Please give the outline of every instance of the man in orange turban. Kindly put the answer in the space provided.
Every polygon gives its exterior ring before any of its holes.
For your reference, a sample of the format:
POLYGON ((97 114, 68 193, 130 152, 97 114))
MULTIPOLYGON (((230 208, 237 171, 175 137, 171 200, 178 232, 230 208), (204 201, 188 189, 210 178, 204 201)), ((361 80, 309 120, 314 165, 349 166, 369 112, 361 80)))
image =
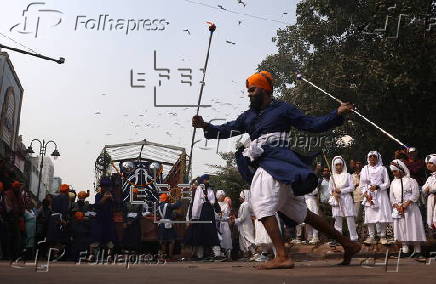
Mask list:
POLYGON ((162 202, 168 202, 169 198, 168 194, 164 193, 159 196, 159 201, 162 202))
POLYGON ((61 193, 65 193, 69 191, 70 189, 69 185, 65 184, 61 184, 63 185, 60 185, 60 189, 59 189, 61 193))
POLYGON ((250 204, 256 218, 262 222, 277 251, 276 258, 258 267, 262 269, 294 268, 294 261, 288 257, 276 218, 277 213, 288 226, 305 223, 335 239, 344 247, 344 259, 341 264, 346 265, 350 263, 352 256, 360 250, 360 245, 343 236, 331 226, 322 218, 308 210, 304 199, 304 195, 312 192, 318 185, 318 179, 311 166, 309 159, 304 159, 289 148, 289 133, 293 127, 299 130, 318 133, 332 129, 343 124, 344 120, 342 115, 353 110, 353 104, 345 103, 323 116, 307 116, 294 105, 273 98, 273 77, 268 71, 260 71, 247 78, 246 85, 250 102, 250 109, 245 111, 234 120, 220 125, 215 125, 205 122, 201 116, 194 116, 192 120, 192 126, 196 128, 203 128, 205 139, 224 139, 248 133, 251 139, 236 152, 236 159, 239 171, 244 179, 252 185, 250 189, 251 195, 250 204))
POLYGON ((82 200, 86 199, 89 195, 86 191, 80 191, 78 194, 78 199, 81 200, 82 200))
POLYGON ((14 180, 16 181, 13 181, 11 186, 13 187, 11 188, 18 189, 22 186, 22 183, 18 181, 14 180))

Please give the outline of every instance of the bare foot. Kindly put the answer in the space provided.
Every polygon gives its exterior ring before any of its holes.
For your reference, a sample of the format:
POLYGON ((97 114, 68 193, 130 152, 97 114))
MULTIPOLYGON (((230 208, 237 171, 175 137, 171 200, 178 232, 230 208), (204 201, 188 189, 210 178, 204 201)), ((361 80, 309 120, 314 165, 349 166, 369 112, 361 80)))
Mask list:
POLYGON ((286 258, 275 258, 263 264, 256 266, 256 269, 260 270, 279 269, 291 269, 295 267, 295 264, 293 260, 289 258, 285 257, 286 258))
POLYGON ((346 247, 344 247, 344 258, 342 262, 337 265, 349 265, 353 256, 358 253, 361 249, 361 244, 358 242, 352 242, 352 244, 346 247))

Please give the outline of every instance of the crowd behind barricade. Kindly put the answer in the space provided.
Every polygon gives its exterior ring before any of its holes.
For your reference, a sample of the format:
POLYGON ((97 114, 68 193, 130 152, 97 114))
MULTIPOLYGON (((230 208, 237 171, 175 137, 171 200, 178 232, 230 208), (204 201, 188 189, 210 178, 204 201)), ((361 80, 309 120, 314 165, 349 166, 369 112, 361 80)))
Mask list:
MULTIPOLYGON (((179 259, 222 261, 235 259, 257 261, 266 261, 276 252, 261 222, 254 217, 251 209, 249 188, 241 188, 239 203, 231 200, 225 190, 214 190, 209 183, 209 175, 204 175, 191 181, 192 199, 185 211, 186 216, 180 216, 181 200, 161 193, 155 212, 156 216, 142 205, 129 202, 117 202, 112 191, 113 181, 106 177, 101 178, 94 204, 88 203, 89 191, 74 192, 67 184, 61 185, 57 195, 49 195, 36 207, 26 186, 12 177, 0 173, 0 258, 4 260, 33 259, 37 247, 40 256, 47 256, 51 247, 53 259, 77 261, 81 259, 96 261, 103 250, 108 259, 117 254, 144 254, 163 255, 168 261, 179 259), (187 224, 175 224, 170 221, 184 219, 187 224), (234 204, 240 204, 239 208, 235 208, 234 204)), ((315 171, 319 176, 318 188, 305 196, 308 209, 329 219, 336 229, 349 235, 351 240, 359 240, 369 245, 379 243, 386 245, 396 242, 401 246, 403 254, 421 255, 421 243, 433 238, 433 233, 436 228, 436 154, 429 155, 423 160, 418 157, 416 149, 410 147, 408 152, 402 151, 395 152, 393 161, 384 166, 381 155, 375 151, 369 152, 365 161, 359 160, 346 161, 340 156, 335 157, 324 168, 320 163, 315 166, 315 171), (345 220, 347 230, 343 225, 345 220)), ((328 240, 321 238, 316 230, 304 224, 288 229, 277 216, 283 237, 295 244, 306 244, 315 245, 328 240)), ((140 192, 135 188, 132 193, 135 197, 140 192)), ((333 240, 329 245, 336 246, 333 240)))

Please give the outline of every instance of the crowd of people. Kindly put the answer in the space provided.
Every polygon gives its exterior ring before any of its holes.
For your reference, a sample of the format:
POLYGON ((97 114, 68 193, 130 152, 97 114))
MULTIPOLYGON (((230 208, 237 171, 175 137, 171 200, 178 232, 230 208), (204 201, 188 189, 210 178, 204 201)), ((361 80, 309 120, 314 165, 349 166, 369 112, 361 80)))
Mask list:
MULTIPOLYGON (((33 258, 36 247, 46 254, 49 248, 53 249, 52 256, 76 261, 85 254, 87 260, 94 261, 102 248, 107 250, 107 255, 111 256, 115 252, 142 252, 146 250, 163 253, 169 259, 173 259, 177 239, 182 247, 190 248, 191 259, 226 260, 237 258, 254 261, 265 261, 275 254, 275 248, 262 223, 254 217, 251 207, 249 188, 241 189, 238 209, 224 190, 215 190, 210 186, 208 174, 191 181, 192 200, 188 205, 183 231, 177 230, 174 220, 178 219, 182 201, 161 193, 156 210, 157 218, 144 211, 144 205, 126 202, 121 210, 115 210, 116 204, 113 199, 111 178, 103 177, 93 205, 88 202, 89 191, 74 192, 68 185, 62 184, 57 195, 48 194, 37 209, 25 186, 11 177, 3 176, 0 183, 0 256, 4 259, 33 258), (145 226, 139 221, 147 217, 151 226, 145 226), (154 241, 159 240, 156 247, 144 246, 154 241), (158 219, 158 224, 152 224, 158 219)), ((436 154, 428 155, 425 160, 418 159, 416 149, 410 148, 408 152, 398 150, 387 168, 383 166, 381 154, 375 151, 368 152, 366 164, 358 160, 352 160, 348 164, 342 156, 335 156, 326 167, 317 164, 315 171, 319 176, 318 188, 305 196, 307 207, 312 212, 330 218, 336 230, 344 232, 343 223, 347 224, 347 233, 352 241, 362 241, 370 246, 379 242, 384 245, 399 242, 403 253, 421 254, 421 246, 436 227, 435 195, 436 191, 436 154), (393 230, 392 237, 387 233, 389 225, 393 230)), ((303 223, 294 228, 284 224, 276 213, 282 235, 292 243, 320 244, 317 230, 303 223)), ((133 190, 132 194, 137 195, 139 190, 133 190)), ((336 245, 334 240, 329 244, 336 245)))
MULTIPOLYGON (((348 232, 350 239, 355 241, 359 240, 358 231, 367 233, 366 239, 359 239, 368 245, 379 243, 386 245, 398 242, 402 245, 402 253, 407 254, 412 253, 417 256, 421 255, 421 244, 431 237, 435 226, 434 194, 436 193, 435 172, 436 154, 428 155, 424 161, 418 158, 416 149, 412 147, 405 151, 396 151, 393 158, 388 167, 384 167, 381 155, 376 151, 370 151, 367 156, 366 166, 362 161, 356 160, 349 161, 350 171, 348 171, 346 161, 340 156, 334 157, 331 162, 331 167, 317 168, 316 171, 320 172, 321 176, 318 188, 312 193, 305 196, 309 210, 323 215, 332 217, 335 229, 341 232, 343 231, 343 221, 346 220, 348 232), (387 229, 390 225, 392 229, 392 235, 388 236, 387 229), (358 225, 362 230, 357 230, 358 225), (413 251, 409 250, 413 246, 413 251)), ((306 227, 306 239, 308 243, 315 244, 319 242, 318 235, 316 231, 306 227)), ((297 226, 297 235, 293 242, 300 243, 304 240, 301 231, 305 224, 297 226)), ((331 245, 337 245, 332 240, 331 245)))

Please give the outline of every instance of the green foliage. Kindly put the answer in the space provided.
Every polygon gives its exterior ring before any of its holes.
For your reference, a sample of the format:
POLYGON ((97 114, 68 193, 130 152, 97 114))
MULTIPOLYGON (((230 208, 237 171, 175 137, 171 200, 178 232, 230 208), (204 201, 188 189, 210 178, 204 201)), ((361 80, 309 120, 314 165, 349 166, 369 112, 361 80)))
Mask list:
MULTIPOLYGON (((304 82, 296 80, 296 74, 299 70, 306 78, 344 101, 350 101, 357 105, 360 112, 408 145, 417 147, 423 155, 434 151, 434 141, 436 121, 432 116, 436 109, 435 99, 436 83, 436 26, 429 30, 429 23, 436 23, 430 17, 436 15, 436 1, 423 0, 413 1, 340 0, 336 1, 316 0, 305 0, 297 5, 297 23, 277 31, 277 35, 273 40, 277 45, 279 53, 268 56, 259 66, 259 70, 271 70, 275 79, 276 91, 282 99, 294 104, 310 114, 316 115, 323 114, 337 107, 337 103, 304 82), (397 36, 398 20, 401 13, 408 16, 402 16, 397 36), (385 31, 377 31, 385 26, 386 18, 389 22, 385 31)), ((351 113, 343 127, 337 129, 337 133, 348 134, 355 139, 354 145, 341 152, 348 158, 356 158, 364 160, 367 152, 374 149, 382 152, 386 161, 393 156, 393 151, 399 148, 397 144, 351 113)))
POLYGON ((234 156, 234 152, 230 152, 226 153, 220 153, 221 158, 226 161, 226 166, 212 165, 208 165, 217 170, 211 177, 210 182, 211 186, 216 190, 220 189, 225 191, 227 196, 228 196, 232 199, 233 207, 235 208, 239 206, 239 198, 240 192, 244 189, 248 189, 249 185, 243 180, 236 167, 236 161, 234 156))

